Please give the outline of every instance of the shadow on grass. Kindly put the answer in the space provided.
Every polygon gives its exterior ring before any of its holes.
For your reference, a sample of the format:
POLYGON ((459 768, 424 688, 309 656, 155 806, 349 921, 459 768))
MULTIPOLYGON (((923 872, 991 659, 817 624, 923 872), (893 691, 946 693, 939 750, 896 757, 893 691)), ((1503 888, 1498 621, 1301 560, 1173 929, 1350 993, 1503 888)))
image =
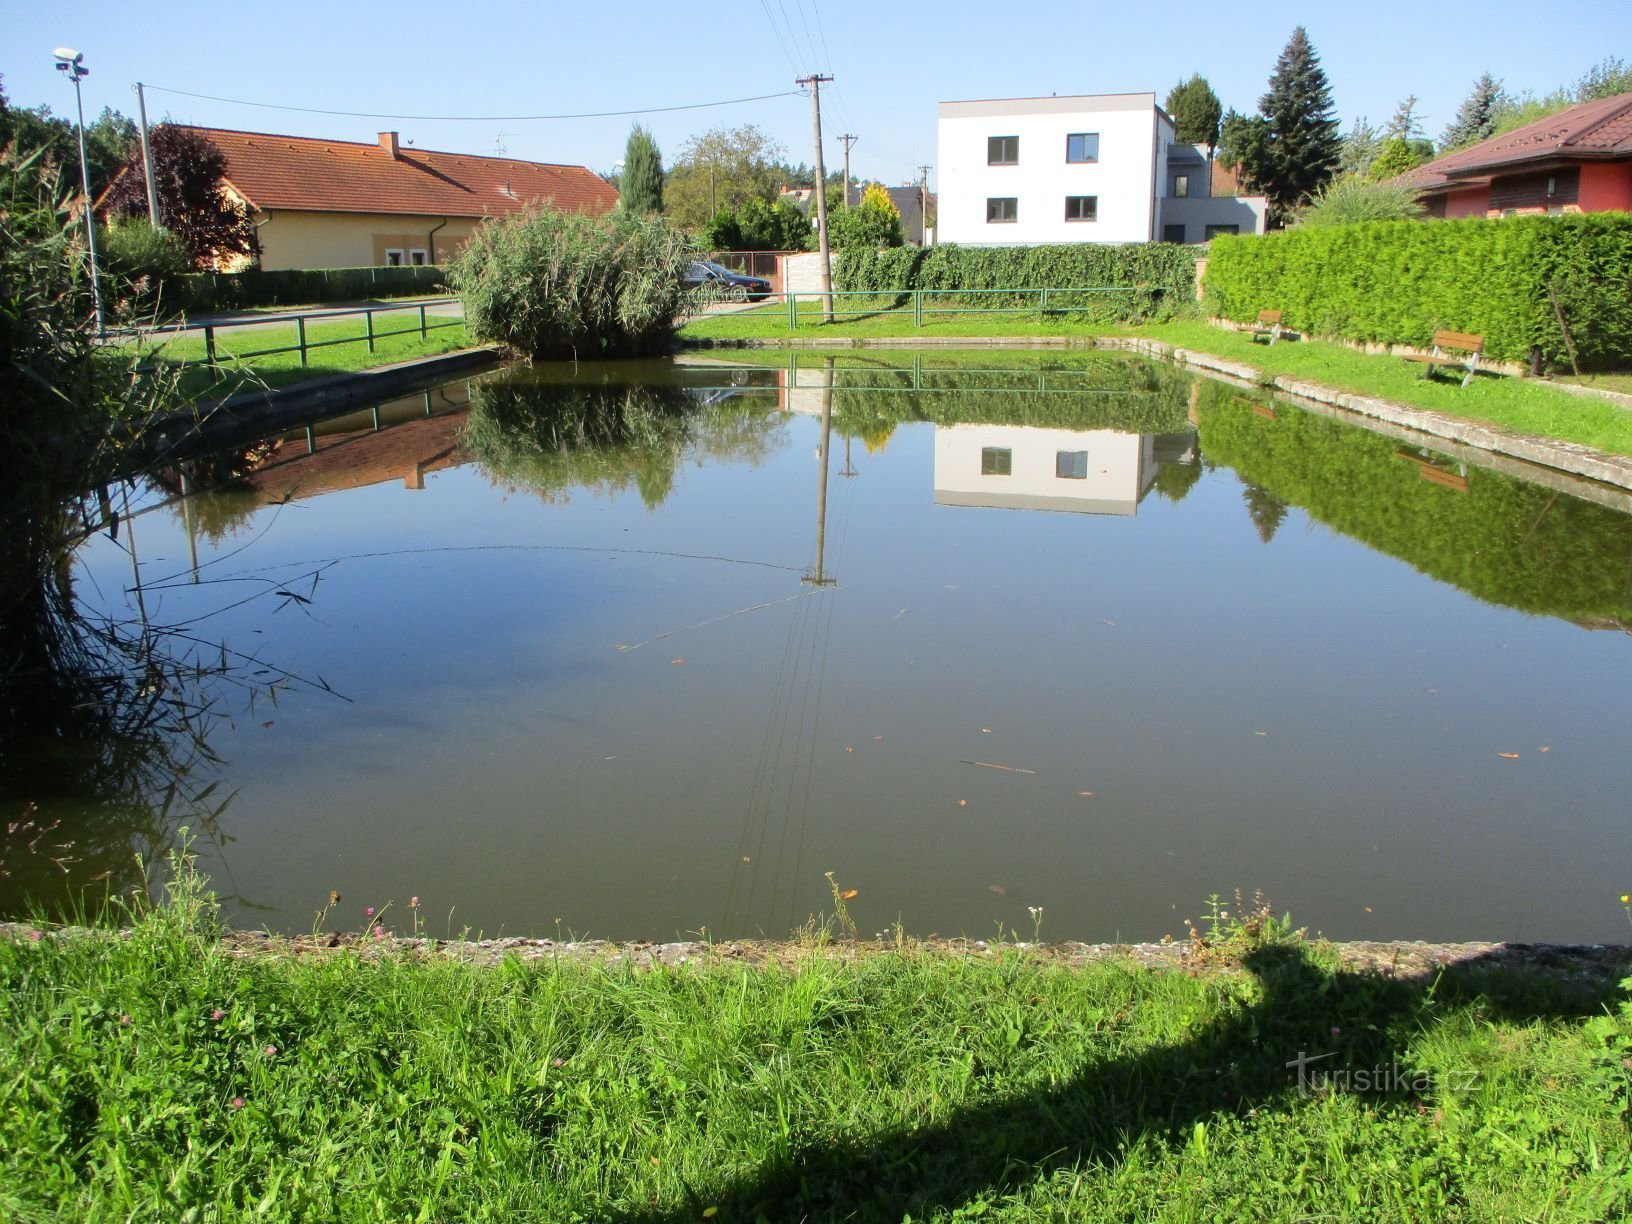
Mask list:
POLYGON ((1114 1166, 1147 1135, 1184 1142, 1199 1121, 1289 1105, 1305 1090, 1383 1086, 1367 1096, 1406 1105, 1427 1092, 1467 1090, 1479 1068, 1458 1068, 1439 1085, 1409 1061, 1411 1037, 1459 1004, 1479 1003, 1485 1014, 1516 1022, 1598 1015, 1613 996, 1614 973, 1598 972, 1575 978, 1515 972, 1500 957, 1471 960, 1426 979, 1403 980, 1372 973, 1331 972, 1313 963, 1302 948, 1275 947, 1252 952, 1244 963, 1262 984, 1262 1001, 1185 1043, 1085 1065, 1075 1079, 1046 1091, 981 1103, 931 1126, 904 1125, 860 1139, 796 1150, 683 1207, 656 1208, 619 1217, 630 1222, 693 1220, 706 1205, 717 1206, 719 1219, 898 1220, 951 1212, 977 1198, 1015 1192, 1059 1170, 1114 1166))

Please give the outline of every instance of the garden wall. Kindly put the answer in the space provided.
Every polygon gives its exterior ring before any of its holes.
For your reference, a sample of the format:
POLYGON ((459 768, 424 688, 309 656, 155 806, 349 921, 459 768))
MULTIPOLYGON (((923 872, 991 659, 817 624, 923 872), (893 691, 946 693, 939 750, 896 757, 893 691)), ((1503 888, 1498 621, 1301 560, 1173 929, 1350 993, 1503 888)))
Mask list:
POLYGON ((167 295, 179 291, 181 300, 171 303, 197 314, 259 306, 326 304, 447 292, 444 267, 432 266, 388 266, 189 274, 167 283, 167 295))

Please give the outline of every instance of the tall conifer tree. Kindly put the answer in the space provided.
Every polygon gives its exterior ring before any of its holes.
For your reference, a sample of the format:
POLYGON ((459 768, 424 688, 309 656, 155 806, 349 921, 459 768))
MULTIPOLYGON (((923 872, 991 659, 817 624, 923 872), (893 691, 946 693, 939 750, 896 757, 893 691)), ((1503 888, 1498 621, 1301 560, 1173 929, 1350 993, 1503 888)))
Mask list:
POLYGON ((1485 140, 1494 134, 1498 115, 1504 103, 1504 94, 1501 84, 1486 70, 1475 82, 1470 93, 1462 103, 1455 117, 1439 139, 1441 152, 1451 151, 1485 140))
POLYGON ((663 170, 659 148, 650 131, 637 123, 632 129, 627 141, 623 170, 619 185, 622 204, 629 211, 643 213, 660 213, 663 209, 663 170))
POLYGON ((1247 176, 1269 199, 1273 217, 1282 218, 1329 182, 1341 160, 1341 144, 1328 81, 1303 26, 1297 26, 1278 60, 1258 109, 1265 126, 1265 138, 1255 152, 1259 165, 1243 165, 1247 176))
POLYGON ((1168 95, 1165 109, 1175 122, 1177 140, 1206 146, 1210 154, 1218 144, 1223 107, 1207 80, 1198 74, 1193 74, 1189 79, 1174 86, 1168 95))

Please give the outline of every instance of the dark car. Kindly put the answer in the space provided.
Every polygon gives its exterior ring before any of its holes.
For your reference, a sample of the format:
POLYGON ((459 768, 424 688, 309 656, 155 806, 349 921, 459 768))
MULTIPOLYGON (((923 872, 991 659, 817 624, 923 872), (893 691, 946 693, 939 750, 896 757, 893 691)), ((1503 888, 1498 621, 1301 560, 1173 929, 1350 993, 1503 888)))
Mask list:
POLYGON ((720 296, 736 301, 763 300, 772 293, 772 284, 765 279, 741 274, 714 263, 706 261, 696 261, 690 265, 681 282, 688 289, 709 288, 720 296))

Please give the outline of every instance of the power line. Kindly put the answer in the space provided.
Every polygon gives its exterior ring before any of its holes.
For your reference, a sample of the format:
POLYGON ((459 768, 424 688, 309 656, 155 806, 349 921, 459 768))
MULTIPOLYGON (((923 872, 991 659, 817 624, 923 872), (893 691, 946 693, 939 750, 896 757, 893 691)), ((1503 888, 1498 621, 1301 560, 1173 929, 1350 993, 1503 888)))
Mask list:
POLYGON ((769 0, 760 0, 761 7, 776 39, 790 65, 798 73, 799 67, 795 57, 776 22, 769 6, 769 0))
POLYGON ((342 117, 407 120, 437 122, 506 122, 567 120, 633 116, 719 107, 802 95, 802 91, 786 91, 770 94, 691 104, 650 107, 616 111, 554 114, 468 116, 392 114, 388 113, 344 111, 250 101, 198 93, 148 84, 144 88, 181 96, 249 107, 342 117))

